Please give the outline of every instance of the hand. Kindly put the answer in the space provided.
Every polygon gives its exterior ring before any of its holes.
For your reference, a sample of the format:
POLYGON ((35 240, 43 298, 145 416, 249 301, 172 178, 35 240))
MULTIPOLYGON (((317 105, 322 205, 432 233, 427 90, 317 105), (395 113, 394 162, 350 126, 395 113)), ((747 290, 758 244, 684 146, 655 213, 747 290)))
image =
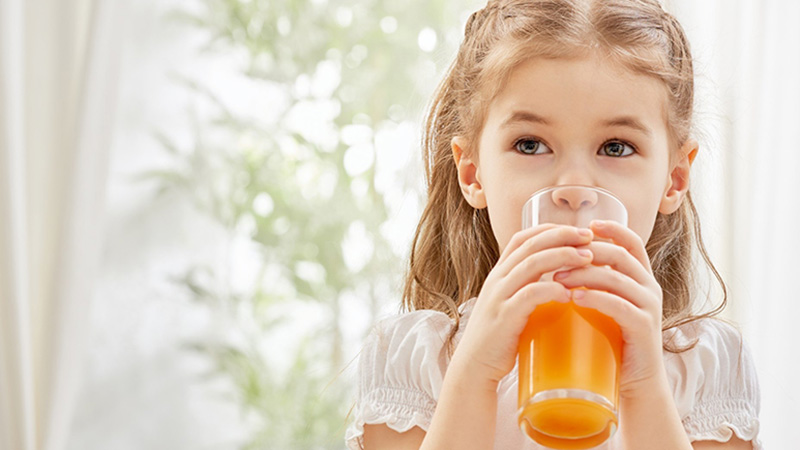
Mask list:
POLYGON ((575 247, 588 245, 592 239, 592 232, 583 228, 584 235, 579 233, 579 229, 570 226, 547 224, 520 231, 513 236, 501 255, 497 263, 487 276, 475 304, 463 336, 456 349, 448 373, 452 370, 462 370, 469 374, 472 380, 496 385, 515 365, 519 338, 527 323, 529 315, 538 305, 552 301, 567 303, 571 294, 561 283, 541 280, 544 274, 567 268, 583 267, 591 263, 591 252, 584 250, 584 255, 575 247))
POLYGON ((611 238, 613 243, 594 241, 587 246, 593 253, 592 264, 570 271, 557 273, 554 279, 570 289, 581 287, 588 288, 572 290, 572 298, 576 305, 594 309, 614 319, 621 328, 623 341, 623 361, 621 370, 620 391, 621 398, 652 387, 654 382, 661 382, 665 374, 662 356, 662 289, 654 277, 644 243, 639 236, 625 226, 609 221, 593 221, 590 228, 598 238, 611 238))

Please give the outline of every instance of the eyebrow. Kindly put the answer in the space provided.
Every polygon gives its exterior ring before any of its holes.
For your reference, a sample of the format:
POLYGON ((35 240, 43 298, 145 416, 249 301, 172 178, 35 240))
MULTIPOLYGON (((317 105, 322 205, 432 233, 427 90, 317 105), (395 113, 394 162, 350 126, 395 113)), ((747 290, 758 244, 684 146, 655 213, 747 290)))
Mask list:
POLYGON ((550 121, 532 112, 526 111, 513 111, 511 115, 501 124, 501 128, 505 128, 515 123, 521 122, 525 122, 538 123, 545 125, 550 125, 550 121))
POLYGON ((609 127, 627 127, 640 132, 648 136, 648 137, 652 137, 652 131, 640 121, 637 118, 629 116, 622 116, 600 122, 602 126, 609 127))
MULTIPOLYGON (((601 121, 598 125, 606 127, 626 127, 640 132, 651 138, 653 132, 639 120, 632 116, 620 116, 614 118, 601 121)), ((501 125, 501 129, 519 122, 523 122, 538 123, 544 125, 551 125, 551 121, 542 116, 529 111, 514 111, 501 125)))

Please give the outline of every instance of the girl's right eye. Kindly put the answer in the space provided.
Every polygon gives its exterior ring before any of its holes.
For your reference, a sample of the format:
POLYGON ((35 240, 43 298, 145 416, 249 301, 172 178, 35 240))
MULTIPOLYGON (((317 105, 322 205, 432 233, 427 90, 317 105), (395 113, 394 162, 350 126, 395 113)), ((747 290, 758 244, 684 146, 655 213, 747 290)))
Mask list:
POLYGON ((547 146, 542 142, 538 140, 530 138, 523 138, 516 141, 515 145, 515 149, 519 152, 527 155, 531 155, 540 154, 542 149, 547 149, 547 146))

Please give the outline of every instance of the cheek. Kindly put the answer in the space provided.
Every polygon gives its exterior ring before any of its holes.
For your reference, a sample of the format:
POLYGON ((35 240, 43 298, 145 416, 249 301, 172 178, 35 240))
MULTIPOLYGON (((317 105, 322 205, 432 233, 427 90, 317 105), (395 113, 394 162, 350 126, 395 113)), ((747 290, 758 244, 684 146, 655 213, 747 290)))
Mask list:
POLYGON ((503 251, 513 235, 521 229, 522 218, 521 217, 522 207, 521 203, 518 207, 509 199, 497 199, 494 201, 487 196, 488 212, 490 220, 492 231, 498 244, 499 251, 503 251))
POLYGON ((515 233, 522 229, 522 209, 529 196, 535 191, 535 186, 529 186, 531 178, 514 173, 514 167, 505 167, 496 160, 486 161, 482 169, 482 178, 481 183, 483 187, 492 230, 501 253, 515 233))
POLYGON ((642 203, 637 207, 629 209, 628 227, 638 235, 639 235, 643 242, 647 243, 652 233, 655 222, 657 216, 660 197, 656 196, 642 203))
POLYGON ((527 191, 524 187, 514 186, 507 184, 500 184, 501 188, 488 191, 486 196, 488 212, 491 224, 492 231, 497 241, 499 250, 502 252, 515 233, 522 229, 522 212, 524 204, 528 198, 527 191))

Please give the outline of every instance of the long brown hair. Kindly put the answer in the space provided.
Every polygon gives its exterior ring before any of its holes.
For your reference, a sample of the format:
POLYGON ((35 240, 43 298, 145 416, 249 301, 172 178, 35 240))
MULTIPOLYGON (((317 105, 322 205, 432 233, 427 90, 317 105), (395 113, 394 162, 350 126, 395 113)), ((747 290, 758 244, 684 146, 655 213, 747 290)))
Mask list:
MULTIPOLYGON (((689 44, 681 25, 654 0, 494 0, 470 17, 457 56, 437 90, 427 115, 422 142, 428 200, 414 237, 402 303, 407 310, 430 309, 445 312, 456 321, 449 338, 450 348, 459 323, 458 306, 478 295, 487 276, 498 260, 500 252, 492 231, 486 209, 476 210, 468 204, 461 193, 451 149, 453 136, 463 136, 476 143, 482 128, 487 105, 501 89, 510 73, 522 62, 533 57, 558 58, 589 52, 597 52, 637 73, 655 77, 664 83, 668 93, 667 112, 671 162, 675 162, 681 145, 688 139, 692 124, 694 93, 694 77, 689 44)), ((652 234, 646 246, 655 277, 663 291, 663 331, 721 312, 727 303, 727 291, 724 282, 708 256, 702 239, 700 225, 691 195, 688 191, 678 211, 668 215, 658 213, 652 234), (700 255, 722 287, 723 299, 714 311, 695 315, 692 299, 696 268, 693 258, 693 245, 697 246, 700 255)), ((697 341, 681 347, 665 341, 664 348, 673 353, 693 348, 697 341)))

